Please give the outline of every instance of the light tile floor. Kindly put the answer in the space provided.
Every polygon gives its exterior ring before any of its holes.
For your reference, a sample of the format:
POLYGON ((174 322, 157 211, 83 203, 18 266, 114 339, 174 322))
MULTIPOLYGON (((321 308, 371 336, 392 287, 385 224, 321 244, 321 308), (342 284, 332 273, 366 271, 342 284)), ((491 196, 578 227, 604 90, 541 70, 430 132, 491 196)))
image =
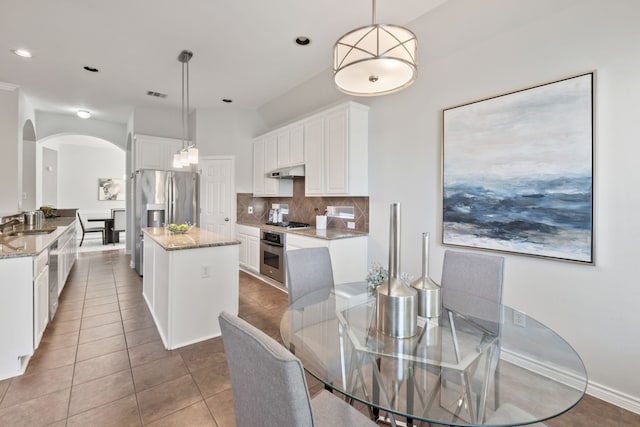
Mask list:
MULTIPOLYGON (((0 382, 0 426, 214 426, 235 426, 231 388, 221 339, 217 338, 173 351, 165 350, 141 295, 142 280, 129 267, 129 257, 119 250, 80 254, 60 301, 59 311, 47 329, 41 345, 32 359, 25 375, 0 382)), ((279 321, 287 303, 286 294, 248 275, 240 273, 240 316, 279 340, 279 321)), ((640 416, 587 396, 573 410, 549 423, 553 427, 576 426, 640 426, 640 416)), ((309 379, 312 395, 323 387, 309 379)))

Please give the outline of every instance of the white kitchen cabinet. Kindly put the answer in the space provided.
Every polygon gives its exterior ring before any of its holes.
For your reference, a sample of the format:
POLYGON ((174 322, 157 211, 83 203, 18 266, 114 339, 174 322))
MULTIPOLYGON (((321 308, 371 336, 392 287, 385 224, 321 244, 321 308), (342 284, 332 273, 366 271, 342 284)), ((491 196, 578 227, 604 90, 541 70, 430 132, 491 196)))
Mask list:
POLYGON ((368 107, 351 101, 313 115, 259 137, 254 141, 254 196, 281 197, 292 197, 292 180, 266 178, 265 174, 276 168, 305 163, 305 196, 368 196, 368 107))
POLYGON ((33 257, 16 257, 0 260, 0 270, 2 297, 0 301, 0 335, 2 339, 2 345, 0 345, 0 378, 4 379, 22 374, 26 368, 28 361, 34 350, 34 329, 33 320, 34 316, 33 307, 34 300, 33 289, 33 257))
POLYGON ((266 172, 265 167, 265 141, 261 139, 255 141, 253 145, 253 196, 263 196, 265 193, 266 172))
POLYGON ((307 121, 304 126, 305 142, 305 195, 308 196, 320 195, 324 194, 324 180, 325 172, 324 147, 325 121, 323 117, 316 117, 307 121))
POLYGON ((143 296, 148 305, 165 348, 171 350, 221 335, 217 317, 223 310, 237 315, 239 300, 238 252, 237 244, 173 250, 166 250, 157 242, 145 234, 144 244, 145 259, 143 283, 143 296), (153 257, 147 259, 147 252, 153 252, 153 257))
POLYGON ((304 164, 304 128, 302 124, 298 124, 298 125, 287 127, 277 132, 277 145, 278 167, 284 167, 304 164))
POLYGON ((74 224, 66 230, 58 239, 58 295, 60 295, 63 290, 70 272, 77 258, 78 243, 77 238, 77 232, 74 224))
POLYGON ((257 197, 292 197, 293 193, 293 184, 292 180, 286 180, 267 178, 266 173, 278 168, 278 142, 276 134, 270 134, 259 138, 254 141, 253 152, 253 195, 257 197))
POLYGON ((317 114, 307 119, 304 126, 305 134, 305 196, 368 196, 368 107, 354 102, 350 102, 317 114))
POLYGON ((366 279, 367 271, 367 236, 352 237, 333 240, 297 235, 299 234, 287 233, 286 242, 286 251, 306 248, 321 247, 328 247, 329 249, 334 277, 334 283, 338 284, 362 281, 366 279))
POLYGON ((260 229, 257 227, 253 227, 237 224, 236 227, 236 237, 241 243, 239 249, 239 263, 240 267, 255 273, 259 273, 260 267, 260 229))
POLYGON ((163 170, 185 170, 190 168, 173 168, 173 156, 177 151, 181 149, 183 145, 181 140, 139 134, 135 136, 135 158, 136 170, 146 169, 163 170))
POLYGON ((33 267, 34 271, 33 288, 34 299, 33 304, 33 349, 38 348, 40 342, 49 320, 49 279, 48 250, 44 250, 43 252, 34 258, 33 267))
MULTIPOLYGON (((275 135, 270 135, 265 140, 265 169, 266 173, 270 172, 278 167, 277 150, 277 139, 275 135)), ((278 195, 281 180, 269 178, 265 178, 265 194, 270 195, 278 195)))

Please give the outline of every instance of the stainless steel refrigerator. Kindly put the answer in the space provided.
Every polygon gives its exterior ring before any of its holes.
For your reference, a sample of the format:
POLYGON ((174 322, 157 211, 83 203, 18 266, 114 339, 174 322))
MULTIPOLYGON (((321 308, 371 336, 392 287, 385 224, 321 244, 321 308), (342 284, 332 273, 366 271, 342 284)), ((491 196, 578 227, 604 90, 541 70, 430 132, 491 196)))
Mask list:
POLYGON ((194 172, 147 170, 138 170, 135 174, 135 196, 134 200, 135 216, 135 237, 134 264, 138 275, 143 275, 143 256, 144 246, 142 229, 149 227, 159 227, 173 223, 179 224, 183 223, 198 224, 200 211, 199 204, 199 174, 194 172))

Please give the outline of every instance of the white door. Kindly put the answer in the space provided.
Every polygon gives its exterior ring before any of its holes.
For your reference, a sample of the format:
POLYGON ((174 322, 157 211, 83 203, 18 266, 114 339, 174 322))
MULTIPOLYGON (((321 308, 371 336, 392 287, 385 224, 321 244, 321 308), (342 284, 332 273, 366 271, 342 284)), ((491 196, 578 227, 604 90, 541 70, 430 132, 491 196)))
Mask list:
POLYGON ((200 205, 201 209, 200 222, 200 228, 218 233, 230 238, 234 238, 234 234, 235 214, 234 216, 235 204, 233 187, 234 165, 234 161, 233 157, 205 157, 200 159, 201 178, 200 205))

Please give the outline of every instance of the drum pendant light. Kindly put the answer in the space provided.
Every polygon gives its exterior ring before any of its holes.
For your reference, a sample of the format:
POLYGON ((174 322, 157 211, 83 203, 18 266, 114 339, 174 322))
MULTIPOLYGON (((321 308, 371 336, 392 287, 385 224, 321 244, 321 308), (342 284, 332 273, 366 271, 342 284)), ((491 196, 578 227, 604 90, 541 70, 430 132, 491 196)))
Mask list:
POLYGON ((351 95, 362 96, 373 96, 389 94, 404 89, 413 83, 417 76, 416 58, 417 50, 417 40, 414 33, 403 27, 385 24, 376 24, 376 2, 372 0, 372 25, 355 29, 341 37, 334 45, 334 82, 339 90, 351 95))

